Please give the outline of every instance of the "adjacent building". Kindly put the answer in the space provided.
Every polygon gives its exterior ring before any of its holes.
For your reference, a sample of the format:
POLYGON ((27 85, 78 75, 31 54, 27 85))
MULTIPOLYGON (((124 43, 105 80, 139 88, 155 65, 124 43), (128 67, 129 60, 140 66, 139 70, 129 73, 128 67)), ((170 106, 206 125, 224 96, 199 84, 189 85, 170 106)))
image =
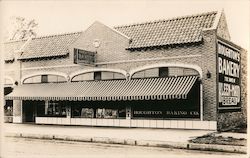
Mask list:
POLYGON ((27 40, 9 41, 4 44, 5 64, 5 100, 6 120, 15 123, 33 122, 37 124, 49 124, 72 125, 127 127, 197 129, 222 130, 246 124, 246 50, 230 41, 230 35, 228 30, 225 16, 223 12, 209 12, 199 14, 121 26, 109 27, 99 22, 95 22, 86 30, 79 32, 45 36, 31 38, 27 40))

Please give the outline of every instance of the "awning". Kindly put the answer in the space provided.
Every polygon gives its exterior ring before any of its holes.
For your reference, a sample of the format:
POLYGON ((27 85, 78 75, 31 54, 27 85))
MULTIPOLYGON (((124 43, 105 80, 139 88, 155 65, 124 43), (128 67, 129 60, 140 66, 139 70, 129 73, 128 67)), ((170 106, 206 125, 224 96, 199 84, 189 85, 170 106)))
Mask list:
POLYGON ((100 100, 151 100, 182 99, 186 99, 188 94, 198 77, 196 76, 185 76, 181 77, 155 78, 124 80, 89 81, 79 82, 57 83, 35 84, 25 84, 14 87, 13 92, 6 96, 5 95, 5 99, 10 100, 87 100, 91 101, 100 100))

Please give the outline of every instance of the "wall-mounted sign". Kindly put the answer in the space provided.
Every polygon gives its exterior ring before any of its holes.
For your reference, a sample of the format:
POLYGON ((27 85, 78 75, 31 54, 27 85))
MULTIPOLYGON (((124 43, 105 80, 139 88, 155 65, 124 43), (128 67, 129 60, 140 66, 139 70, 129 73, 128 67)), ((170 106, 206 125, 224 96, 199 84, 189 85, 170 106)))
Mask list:
POLYGON ((217 57, 218 63, 218 73, 219 81, 218 85, 219 93, 219 109, 236 109, 241 107, 240 82, 240 54, 238 50, 233 47, 227 45, 220 42, 218 42, 218 59, 217 57))
POLYGON ((78 49, 74 49, 74 63, 77 64, 94 64, 95 62, 95 57, 96 53, 94 52, 92 52, 84 50, 78 49))
MULTIPOLYGON (((133 118, 180 118, 178 119, 186 118, 199 119, 201 114, 200 111, 200 96, 198 95, 194 95, 198 93, 194 93, 189 95, 191 96, 187 99, 175 100, 157 100, 159 101, 152 100, 142 101, 130 102, 130 105, 132 109, 132 113, 131 113, 133 118)), ((197 83, 197 88, 194 87, 194 92, 198 92, 199 90, 198 85, 197 83)))
POLYGON ((188 110, 185 109, 181 110, 153 110, 155 111, 147 110, 149 111, 143 110, 134 110, 133 113, 133 117, 148 118, 200 118, 200 113, 197 108, 197 110, 188 110))

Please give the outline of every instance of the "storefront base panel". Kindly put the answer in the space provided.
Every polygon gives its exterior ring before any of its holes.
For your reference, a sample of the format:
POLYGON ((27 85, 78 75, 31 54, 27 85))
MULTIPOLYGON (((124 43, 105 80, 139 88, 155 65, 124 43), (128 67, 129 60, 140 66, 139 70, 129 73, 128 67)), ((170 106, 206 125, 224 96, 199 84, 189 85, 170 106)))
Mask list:
POLYGON ((22 117, 20 116, 13 116, 13 123, 22 123, 22 117))
POLYGON ((46 117, 36 117, 36 124, 48 124, 69 125, 75 125, 96 126, 117 127, 130 127, 151 128, 165 128, 186 129, 194 129, 213 130, 217 130, 217 122, 215 121, 206 121, 186 120, 157 120, 137 119, 100 119, 80 118, 62 118, 52 117, 54 118, 46 117))
POLYGON ((4 116, 4 122, 7 123, 12 123, 13 121, 13 116, 4 116))

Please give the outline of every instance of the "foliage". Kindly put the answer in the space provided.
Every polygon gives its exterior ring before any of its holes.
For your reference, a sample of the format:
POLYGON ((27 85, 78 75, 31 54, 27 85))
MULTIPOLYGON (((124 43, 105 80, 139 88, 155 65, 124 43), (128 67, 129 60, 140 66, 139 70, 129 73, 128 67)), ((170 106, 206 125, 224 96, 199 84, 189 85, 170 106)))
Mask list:
POLYGON ((195 138, 195 139, 190 140, 188 141, 192 143, 207 144, 212 144, 225 145, 242 146, 246 146, 247 142, 247 140, 243 138, 238 139, 238 138, 229 137, 217 136, 213 133, 211 134, 209 134, 195 138))
POLYGON ((28 39, 30 37, 36 36, 36 31, 38 24, 39 23, 36 23, 35 19, 30 20, 26 19, 23 17, 17 16, 19 17, 12 17, 11 20, 11 25, 10 27, 8 40, 13 40, 28 39))

